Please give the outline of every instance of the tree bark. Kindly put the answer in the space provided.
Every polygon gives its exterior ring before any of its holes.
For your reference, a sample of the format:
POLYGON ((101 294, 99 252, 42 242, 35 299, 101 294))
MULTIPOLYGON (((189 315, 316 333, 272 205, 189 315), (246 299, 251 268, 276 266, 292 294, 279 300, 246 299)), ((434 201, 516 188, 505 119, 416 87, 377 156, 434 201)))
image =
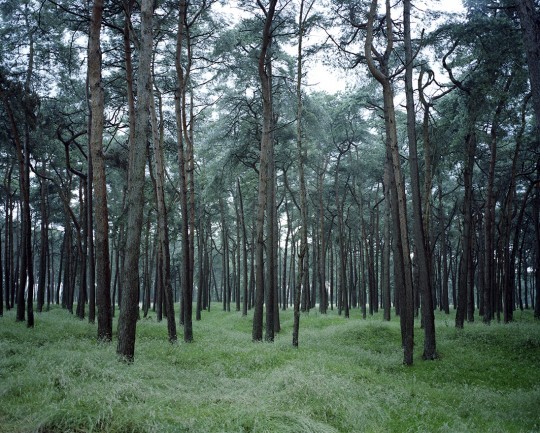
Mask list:
POLYGON ((13 291, 14 260, 13 241, 13 194, 11 189, 13 165, 12 163, 7 171, 6 170, 4 181, 4 187, 6 192, 5 197, 5 227, 4 248, 5 252, 4 257, 4 265, 5 297, 6 309, 9 310, 13 307, 13 303, 11 299, 11 295, 13 291))
MULTIPOLYGON (((415 243, 416 261, 418 268, 422 310, 422 320, 424 328, 424 346, 423 359, 433 360, 437 358, 436 345, 435 324, 433 307, 432 286, 432 272, 429 257, 430 252, 427 248, 426 234, 424 230, 423 216, 421 198, 416 135, 416 126, 413 87, 413 59, 410 22, 411 0, 404 0, 405 62, 406 66, 405 73, 405 84, 407 119, 407 132, 409 147, 409 160, 411 180, 413 215, 413 230, 415 243)), ((424 206, 430 206, 426 202, 424 206)))
POLYGON ((169 342, 173 343, 177 341, 176 323, 175 321, 173 293, 171 281, 168 216, 165 200, 165 169, 163 143, 164 139, 164 122, 162 109, 161 94, 156 87, 156 93, 158 94, 160 121, 159 128, 154 99, 150 94, 150 107, 153 143, 156 197, 157 205, 158 233, 158 238, 162 254, 161 271, 163 278, 163 283, 165 306, 166 311, 169 342))
POLYGON ((518 0, 517 5, 519 17, 523 32, 523 37, 527 55, 527 61, 532 94, 533 103, 536 119, 537 133, 540 133, 540 13, 534 0, 518 0))
POLYGON ((29 165, 28 144, 27 139, 21 141, 17 124, 9 99, 3 87, 4 83, 0 81, 0 98, 3 100, 8 120, 15 146, 19 170, 19 185, 21 200, 22 225, 21 230, 19 274, 16 297, 17 301, 16 321, 25 321, 25 291, 28 284, 28 286, 27 325, 29 327, 33 327, 33 296, 32 294, 33 278, 30 272, 32 269, 31 246, 31 223, 29 185, 29 165))
POLYGON ((190 233, 190 215, 188 205, 189 198, 188 183, 188 162, 184 143, 190 140, 187 123, 186 102, 187 85, 191 66, 191 57, 190 44, 187 23, 187 12, 188 4, 185 0, 181 0, 179 7, 179 18, 176 50, 175 65, 179 89, 175 97, 175 107, 177 128, 178 152, 180 176, 180 195, 182 223, 181 231, 182 235, 182 307, 183 311, 181 320, 184 327, 184 342, 193 342, 192 311, 193 281, 192 249, 191 245, 193 232, 190 233), (182 61, 185 41, 187 46, 187 56, 185 70, 182 61))
MULTIPOLYGON (((534 310, 534 317, 540 320, 540 192, 539 181, 536 179, 536 184, 533 211, 533 222, 535 229, 535 237, 536 263, 533 265, 536 267, 535 274, 535 286, 536 292, 534 310)), ((538 160, 536 167, 537 179, 540 179, 540 160, 538 160)))
POLYGON ((101 23, 103 11, 103 0, 95 0, 93 5, 89 36, 88 55, 88 73, 91 103, 91 114, 90 149, 92 165, 94 193, 95 230, 96 270, 96 303, 98 311, 98 341, 112 341, 112 318, 110 294, 110 268, 107 197, 106 180, 103 151, 104 107, 104 94, 101 76, 101 58, 100 37, 101 23))
POLYGON ((377 7, 377 0, 372 0, 368 18, 367 33, 364 52, 368 63, 369 70, 381 85, 383 90, 384 114, 386 130, 386 143, 390 174, 392 178, 390 184, 390 194, 392 205, 393 224, 396 246, 394 258, 398 266, 395 271, 403 282, 403 286, 398 288, 402 294, 402 301, 400 305, 400 314, 404 353, 404 364, 412 366, 413 360, 414 332, 414 320, 413 311, 414 305, 412 280, 409 249, 405 192, 397 138, 396 121, 392 87, 387 69, 388 61, 393 48, 393 34, 390 1, 386 0, 386 32, 387 44, 385 53, 377 56, 381 69, 377 68, 372 54, 373 46, 373 25, 377 7))
POLYGON ((473 173, 476 145, 476 135, 473 124, 470 128, 465 140, 465 162, 463 178, 465 191, 462 206, 463 218, 462 239, 461 243, 462 247, 462 252, 458 280, 457 307, 455 322, 456 328, 463 328, 467 307, 467 303, 469 288, 469 269, 472 265, 472 251, 473 223, 472 209, 473 193, 473 173))
POLYGON ((262 341, 262 335, 265 281, 264 258, 264 245, 265 211, 267 206, 268 184, 272 180, 268 178, 268 170, 270 151, 273 139, 273 119, 272 86, 271 55, 270 49, 272 38, 272 26, 277 0, 271 0, 267 9, 257 0, 259 6, 265 14, 265 22, 262 37, 262 45, 258 60, 258 73, 261 84, 263 104, 263 121, 259 165, 259 180, 256 221, 256 289, 252 336, 252 341, 262 341))
POLYGON ((136 324, 138 317, 139 285, 139 262, 144 200, 143 199, 143 191, 145 176, 146 153, 148 134, 150 102, 152 95, 151 67, 152 51, 152 24, 153 0, 143 0, 141 4, 141 37, 139 59, 137 94, 136 123, 134 141, 130 143, 128 188, 126 204, 127 208, 127 228, 126 253, 123 271, 123 288, 118 325, 118 341, 117 352, 123 360, 130 362, 134 360, 136 324))
POLYGON ((243 295, 242 314, 243 316, 247 316, 248 304, 248 259, 247 246, 248 242, 246 226, 245 221, 243 198, 241 189, 240 184, 240 180, 241 179, 237 178, 237 190, 239 206, 239 213, 240 219, 237 223, 241 225, 242 241, 242 291, 243 295))
MULTIPOLYGON (((37 293, 37 311, 42 312, 45 301, 45 290, 47 270, 48 260, 48 246, 49 242, 48 235, 48 206, 47 185, 45 179, 40 179, 40 201, 41 223, 40 232, 40 247, 39 270, 37 293)), ((43 168, 45 168, 45 163, 43 163, 43 168)))

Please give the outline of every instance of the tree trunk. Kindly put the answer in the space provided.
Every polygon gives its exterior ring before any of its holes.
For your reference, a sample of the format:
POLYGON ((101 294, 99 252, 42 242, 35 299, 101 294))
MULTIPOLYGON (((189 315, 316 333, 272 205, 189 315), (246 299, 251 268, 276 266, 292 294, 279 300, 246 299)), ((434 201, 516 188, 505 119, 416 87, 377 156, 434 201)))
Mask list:
POLYGON ((472 125, 466 137, 465 143, 466 147, 465 162, 463 178, 465 191, 462 208, 463 214, 462 243, 462 250, 458 281, 457 306, 455 324, 457 328, 463 328, 467 307, 467 302, 469 290, 469 269, 472 265, 472 248, 473 226, 472 208, 473 194, 473 172, 476 144, 476 135, 472 125))
POLYGON ((395 111, 392 86, 388 75, 387 66, 388 59, 393 49, 393 34, 390 1, 386 0, 386 28, 387 45, 385 55, 378 55, 378 59, 381 69, 377 69, 372 55, 373 25, 377 8, 377 0, 372 0, 368 18, 367 35, 365 45, 365 54, 370 72, 379 82, 383 89, 384 114, 386 130, 386 144, 387 148, 389 175, 392 179, 390 183, 390 192, 395 240, 396 246, 394 259, 397 264, 396 273, 403 285, 397 288, 401 290, 400 315, 404 353, 404 364, 412 366, 413 360, 414 332, 414 318, 413 314, 414 302, 408 238, 406 203, 404 184, 401 167, 397 136, 395 111))
MULTIPOLYGON (((415 243, 416 261, 418 267, 420 291, 422 306, 422 320, 424 328, 424 346, 423 359, 433 360, 437 358, 435 328, 432 292, 432 274, 429 257, 430 252, 427 248, 426 234, 424 230, 422 206, 421 201, 420 182, 416 136, 416 127, 413 85, 413 59, 410 22, 411 6, 411 0, 404 0, 405 62, 406 66, 405 83, 407 118, 407 133, 408 137, 413 211, 413 230, 415 243)), ((430 206, 426 202, 424 206, 430 206)))
POLYGON ((326 263, 327 243, 327 239, 325 235, 325 216, 323 196, 324 178, 328 161, 326 158, 321 169, 317 176, 317 188, 319 212, 318 218, 319 230, 319 244, 320 248, 319 257, 319 273, 320 301, 320 311, 323 315, 327 313, 328 303, 328 293, 326 287, 326 263))
MULTIPOLYGON (((87 263, 88 267, 87 272, 88 301, 89 305, 88 320, 91 324, 95 323, 96 293, 96 264, 94 240, 93 187, 93 171, 92 154, 90 150, 87 155, 87 209, 86 207, 87 217, 86 221, 87 225, 86 233, 88 238, 86 243, 87 249, 87 263)), ((88 121, 88 130, 91 131, 92 120, 91 109, 88 121)), ((87 87, 87 93, 89 90, 87 85, 87 87)))
MULTIPOLYGON (((268 10, 262 8, 266 18, 263 31, 261 51, 258 60, 258 72, 262 90, 263 116, 263 124, 260 150, 259 173, 259 182, 256 223, 256 290, 252 337, 253 341, 262 341, 262 335, 264 292, 265 286, 264 257, 264 216, 267 205, 269 192, 268 183, 274 181, 268 178, 268 171, 270 152, 273 140, 273 115, 272 92, 272 74, 271 65, 272 57, 270 49, 272 38, 272 26, 277 0, 270 0, 268 10)), ((268 212, 273 211, 268 208, 268 212)))
MULTIPOLYGON (((540 320, 540 189, 538 180, 536 182, 533 212, 533 224, 535 228, 535 245, 534 243, 535 250, 536 262, 533 267, 535 267, 535 288, 536 292, 534 308, 534 317, 540 320)), ((540 159, 538 159, 536 167, 537 177, 536 179, 540 178, 540 159)))
POLYGON ((118 341, 117 352, 123 360, 131 362, 134 358, 136 323, 138 318, 139 284, 139 266, 140 244, 143 216, 143 194, 145 175, 145 168, 150 104, 152 95, 151 69, 152 49, 153 44, 152 35, 153 0, 143 0, 141 4, 141 36, 138 75, 136 121, 134 140, 130 145, 128 187, 126 204, 127 208, 127 227, 126 254, 123 271, 123 288, 118 325, 118 341))
POLYGON ((237 190, 239 205, 239 219, 238 223, 241 227, 242 239, 242 289, 243 296, 242 315, 247 317, 248 303, 248 258, 247 247, 248 241, 245 221, 245 217, 243 200, 242 193, 240 185, 240 181, 237 177, 237 190))
POLYGON ((171 275, 168 220, 167 211, 165 200, 165 169, 163 143, 164 139, 164 124, 161 95, 158 89, 155 89, 158 95, 160 122, 159 127, 153 95, 150 95, 150 109, 153 141, 155 180, 156 197, 157 205, 158 233, 158 238, 162 255, 162 267, 161 271, 163 279, 163 290, 167 320, 168 334, 169 342, 173 343, 177 341, 176 323, 175 321, 173 293, 171 281, 171 275))
POLYGON ((11 190, 13 164, 9 168, 6 172, 6 176, 4 179, 4 187, 6 192, 5 211, 5 229, 4 248, 5 252, 4 257, 4 265, 5 297, 6 309, 9 310, 13 307, 13 303, 11 299, 11 295, 13 291, 14 260, 13 241, 13 194, 11 190))
POLYGON ((391 239, 391 218, 390 207, 388 206, 389 200, 389 195, 385 192, 385 198, 386 204, 385 209, 384 232, 384 236, 381 267, 382 269, 382 275, 381 279, 383 303, 383 316, 385 321, 390 321, 391 317, 391 301, 390 278, 390 261, 391 239))
POLYGON ((4 309, 4 275, 3 266, 2 255, 3 257, 2 248, 2 233, 0 229, 0 317, 4 316, 3 315, 4 309))
POLYGON ((193 342, 192 311, 193 281, 192 266, 193 257, 191 255, 192 249, 191 244, 193 240, 189 230, 190 226, 190 220, 188 204, 188 161, 184 143, 190 140, 187 123, 187 106, 186 101, 187 85, 189 78, 191 59, 189 32, 187 25, 187 10, 188 4, 185 0, 181 0, 179 7, 179 19, 176 50, 175 65, 179 89, 175 97, 175 106, 177 129, 178 151, 180 178, 180 195, 182 223, 182 309, 182 323, 184 327, 184 342, 193 342), (185 71, 182 62, 184 37, 187 47, 187 57, 185 71))
MULTIPOLYGON (((505 97, 513 80, 511 75, 507 80, 500 99, 495 111, 490 133, 490 140, 489 144, 490 154, 487 185, 484 224, 485 224, 484 243, 484 269, 483 300, 484 314, 483 319, 484 323, 490 323, 492 316, 491 304, 494 290, 493 286, 496 280, 495 253, 495 210, 496 202, 494 189, 497 155, 497 147, 498 131, 501 113, 507 98, 505 97)), ((509 182, 514 183, 513 178, 509 182)))
MULTIPOLYGON (((47 261, 49 240, 48 237, 48 205, 47 184, 44 179, 40 179, 40 201, 41 223, 40 246, 39 271, 37 294, 37 311, 42 312, 45 301, 45 289, 48 266, 48 259, 47 261)), ((0 299, 2 299, 1 294, 0 299)))
MULTIPOLYGON (((303 132, 302 125, 303 106, 302 101, 303 38, 305 30, 305 21, 308 15, 304 16, 304 0, 300 1, 297 64, 296 96, 297 100, 297 121, 296 136, 298 167, 298 175, 300 187, 300 211, 301 215, 300 242, 300 250, 298 256, 299 260, 298 265, 298 279, 295 285, 294 296, 293 325, 293 337, 292 341, 293 347, 298 347, 300 312, 299 312, 303 277, 308 270, 305 264, 305 256, 308 248, 307 237, 308 232, 307 227, 308 222, 307 215, 307 197, 304 168, 306 152, 303 148, 302 137, 303 132)), ((307 290, 306 285, 303 290, 307 290)))
POLYGON ((534 109, 536 117, 536 122, 537 134, 540 130, 540 13, 537 4, 534 0, 518 0, 517 3, 519 17, 523 33, 524 43, 527 54, 527 61, 534 109))
POLYGON ((91 102, 91 115, 90 146, 93 176, 95 221, 96 281, 96 301, 98 312, 98 341, 112 341, 112 322, 110 292, 110 270, 108 220, 107 195, 103 148, 104 108, 104 93, 102 85, 101 65, 100 33, 103 10, 103 0, 94 0, 89 34, 88 57, 88 74, 91 102))
POLYGON ((19 168, 19 184, 22 219, 20 250, 19 277, 17 288, 17 304, 16 321, 25 321, 25 291, 28 284, 27 327, 33 327, 33 285, 31 247, 32 249, 31 232, 31 221, 29 197, 29 162, 27 136, 22 143, 19 133, 17 125, 8 96, 4 93, 4 89, 0 85, 0 98, 3 99, 12 135, 14 141, 19 168))
MULTIPOLYGON (((87 233, 87 213, 86 208, 88 205, 86 189, 86 181, 85 177, 79 177, 79 202, 80 214, 79 219, 81 222, 77 228, 78 253, 79 257, 79 279, 78 284, 79 286, 77 308, 77 317, 82 320, 85 318, 85 307, 87 300, 87 247, 86 243, 88 238, 87 233)), ((47 244, 42 242, 42 246, 47 244)))

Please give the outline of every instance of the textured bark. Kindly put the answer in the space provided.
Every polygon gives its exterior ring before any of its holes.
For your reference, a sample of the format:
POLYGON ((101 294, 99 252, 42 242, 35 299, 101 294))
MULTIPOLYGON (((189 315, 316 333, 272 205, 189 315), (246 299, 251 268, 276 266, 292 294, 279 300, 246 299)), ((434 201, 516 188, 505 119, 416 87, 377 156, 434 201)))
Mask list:
POLYGON ((29 196, 29 159, 26 139, 22 141, 9 98, 4 89, 3 77, 0 76, 0 97, 3 101, 12 135, 14 141, 19 171, 19 189, 21 198, 22 226, 21 231, 20 254, 20 261, 18 265, 19 280, 16 289, 17 294, 16 297, 17 308, 16 315, 16 321, 25 321, 25 289, 29 284, 28 303, 28 313, 32 315, 27 318, 29 327, 33 327, 33 311, 30 304, 33 302, 31 284, 33 285, 32 277, 30 273, 32 260, 31 259, 31 226, 29 196))
POLYGON ((108 222, 107 193, 103 149, 104 107, 104 94, 101 77, 101 58, 100 37, 101 23, 103 11, 103 0, 95 0, 93 6, 90 27, 88 53, 88 76, 91 101, 91 114, 90 147, 92 166, 94 194, 95 229, 96 273, 96 303, 98 311, 98 341, 110 341, 112 337, 112 318, 110 294, 110 268, 108 222))
MULTIPOLYGON (((300 210, 301 218, 300 241, 300 251, 298 257, 299 261, 299 265, 298 281, 295 286, 294 299, 293 326, 293 338, 292 343, 294 347, 298 347, 299 326, 300 314, 299 310, 300 304, 300 293, 302 286, 303 276, 308 270, 305 264, 305 256, 308 246, 308 241, 307 237, 308 233, 307 226, 308 222, 307 215, 307 198, 304 168, 306 153, 303 148, 302 137, 302 109, 303 111, 302 96, 303 36, 305 29, 304 4, 304 0, 301 0, 300 5, 297 62, 297 76, 296 87, 297 109, 297 124, 296 135, 298 166, 298 174, 300 189, 300 210)), ((307 290, 306 286, 303 290, 307 290)))
POLYGON ((11 190, 13 165, 10 165, 9 169, 6 171, 4 180, 5 196, 5 218, 4 255, 4 283, 6 309, 9 310, 13 307, 13 302, 11 296, 13 292, 14 283, 13 282, 14 269, 13 234, 13 193, 11 190))
MULTIPOLYGON (((42 312, 45 301, 45 288, 48 265, 48 246, 49 242, 48 237, 48 209, 47 184, 44 179, 40 179, 40 210, 41 214, 40 235, 40 246, 39 271, 37 293, 37 311, 42 312)), ((3 298, 0 294, 0 300, 3 298)))
POLYGON ((158 96, 160 120, 159 128, 154 99, 151 95, 150 100, 150 105, 152 132, 152 138, 154 156, 155 184, 157 207, 158 229, 158 238, 162 254, 161 271, 163 278, 163 285, 169 342, 177 342, 177 337, 174 307, 173 291, 171 281, 168 217, 165 201, 165 169, 163 144, 164 138, 164 125, 161 98, 160 92, 156 89, 158 96))
POLYGON ((258 73, 261 84, 263 103, 263 120, 259 166, 259 180, 256 221, 256 288, 252 336, 253 341, 262 341, 262 336, 265 281, 264 256, 264 244, 265 212, 267 204, 268 186, 268 177, 269 149, 273 140, 273 119, 271 58, 270 47, 272 39, 272 26, 277 0, 271 0, 267 10, 258 0, 258 4, 266 15, 262 38, 262 45, 258 60, 258 73))
POLYGON ((143 0, 141 6, 141 37, 139 59, 137 94, 136 121, 134 140, 130 145, 128 187, 126 200, 127 216, 127 223, 126 252, 122 278, 123 278, 122 293, 118 326, 118 341, 117 352, 125 361, 133 361, 134 357, 136 324, 138 317, 139 285, 139 267, 140 245, 143 217, 143 190, 145 177, 146 149, 148 133, 150 102, 152 95, 151 69, 152 47, 152 24, 153 0, 143 0))
POLYGON ((381 267, 382 271, 381 281, 383 304, 383 316, 385 321, 391 321, 391 301, 390 278, 390 261, 391 239, 391 218, 390 207, 388 206, 389 200, 389 195, 384 191, 386 204, 385 208, 384 231, 384 235, 381 267))
POLYGON ((517 4, 520 21, 523 31, 523 37, 527 55, 527 61, 534 109, 536 117, 537 131, 540 131, 540 12, 534 0, 518 0, 517 4))
POLYGON ((328 303, 328 292, 326 288, 326 267, 327 245, 327 237, 325 234, 325 212, 323 196, 324 180, 328 159, 325 159, 320 171, 317 176, 317 188, 319 212, 318 213, 319 237, 319 276, 320 298, 320 311, 323 315, 327 313, 328 303))
POLYGON ((465 163, 463 176, 464 188, 464 196, 462 208, 463 218, 462 238, 461 242, 462 252, 458 278, 457 301, 457 308, 455 322, 456 328, 463 328, 466 314, 469 288, 469 269, 471 268, 473 259, 472 254, 473 221, 472 212, 473 190, 473 171, 476 147, 476 135, 473 124, 470 128, 465 140, 466 149, 465 156, 465 163))
POLYGON ((3 316, 4 308, 4 275, 3 266, 2 255, 3 257, 2 248, 2 232, 0 229, 0 317, 3 316))
MULTIPOLYGON (((422 311, 422 320, 424 328, 424 346, 423 359, 437 359, 435 326, 432 291, 432 271, 430 265, 428 245, 423 221, 417 146, 415 112, 413 88, 413 60, 410 23, 411 5, 410 0, 404 0, 405 60, 406 65, 405 80, 406 105, 407 113, 407 132, 409 147, 409 160, 411 180, 413 215, 413 231, 415 243, 416 262, 418 269, 422 311)), ((429 207, 429 203, 424 203, 425 206, 429 207)))
MULTIPOLYGON (((88 167, 87 170, 87 209, 86 207, 87 217, 86 219, 87 227, 86 233, 88 238, 86 243, 87 251, 87 263, 88 267, 87 271, 88 303, 88 319, 89 323, 95 323, 96 310, 96 267, 95 258, 94 235, 93 197, 93 167, 91 153, 88 153, 87 158, 88 167)), ((89 121, 91 124, 91 115, 89 121)))
POLYGON ((193 232, 190 233, 190 214, 188 206, 189 197, 188 184, 188 156, 185 147, 185 143, 189 143, 190 139, 187 122, 186 96, 191 66, 191 56, 189 35, 186 21, 188 4, 185 0, 181 0, 179 7, 179 19, 177 37, 175 64, 179 90, 175 97, 175 107, 178 141, 178 153, 180 177, 180 198, 182 222, 181 234, 182 240, 182 309, 181 318, 184 329, 184 342, 193 342, 192 313, 193 275, 192 238, 193 232), (182 66, 182 60, 184 48, 186 49, 186 65, 182 66))
MULTIPOLYGON (((484 309, 483 322, 488 323, 491 321, 493 312, 491 305, 494 291, 493 287, 496 281, 495 250, 495 212, 496 200, 494 188, 496 168, 498 131, 501 113, 507 98, 504 96, 507 94, 513 78, 511 75, 507 80, 502 95, 496 108, 491 128, 489 147, 490 151, 485 208, 484 225, 485 230, 484 237, 484 264, 483 305, 484 309)), ((511 183, 514 183, 513 177, 515 173, 515 168, 512 173, 511 183)), ((505 285, 505 290, 509 289, 505 285)))
POLYGON ((390 55, 393 49, 393 34, 390 1, 386 0, 386 31, 387 45, 384 55, 376 54, 381 69, 378 69, 373 58, 373 25, 377 8, 377 0, 372 0, 368 18, 367 33, 364 52, 368 63, 368 67, 371 73, 381 85, 383 90, 384 114, 386 133, 386 140, 389 174, 391 178, 390 187, 390 192, 393 221, 395 248, 394 260, 396 264, 396 288, 401 291, 400 308, 400 314, 404 354, 404 363, 410 366, 413 362, 414 330, 414 322, 413 311, 414 307, 412 279, 410 261, 405 192, 397 138, 396 120, 392 86, 387 69, 390 55), (398 285, 398 281, 402 281, 402 285, 398 285))
MULTIPOLYGON (((536 260, 535 267, 536 265, 535 276, 535 286, 536 292, 534 310, 534 317, 540 320, 540 188, 537 180, 536 184, 534 201, 533 212, 533 222, 535 229, 535 240, 536 260)), ((536 165, 537 179, 540 179, 540 159, 536 165)))
MULTIPOLYGON (((537 138, 540 137, 540 13, 536 2, 532 0, 518 0, 517 2, 519 17, 523 31, 524 43, 527 53, 527 60, 532 97, 536 120, 536 126, 537 138)), ((534 313, 536 318, 540 318, 540 218, 538 209, 540 206, 540 189, 537 182, 536 195, 534 199, 535 206, 533 206, 533 221, 535 229, 535 239, 536 257, 535 270, 536 299, 534 313)), ((540 158, 537 158, 537 174, 540 175, 540 158)), ((540 141, 537 141, 537 155, 538 151, 540 141)))
POLYGON ((247 315, 248 305, 248 257, 247 248, 248 242, 243 201, 242 190, 241 192, 240 181, 237 177, 237 191, 238 197, 239 215, 240 219, 239 219, 238 223, 241 227, 242 239, 242 285, 243 301, 242 308, 242 315, 245 316, 247 315))

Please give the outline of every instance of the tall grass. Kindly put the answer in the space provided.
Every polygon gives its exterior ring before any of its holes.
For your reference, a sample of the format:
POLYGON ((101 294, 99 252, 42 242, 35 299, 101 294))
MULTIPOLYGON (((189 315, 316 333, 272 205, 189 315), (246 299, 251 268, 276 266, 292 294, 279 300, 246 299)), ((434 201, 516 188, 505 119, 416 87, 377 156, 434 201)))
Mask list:
POLYGON ((12 310, 0 318, 0 432, 384 432, 540 432, 540 325, 529 312, 516 313, 516 322, 507 325, 470 323, 462 330, 453 328, 453 317, 436 314, 439 361, 421 361, 422 331, 416 327, 416 357, 413 367, 403 367, 398 320, 383 323, 381 314, 363 320, 355 309, 348 320, 333 312, 323 315, 313 312, 302 316, 299 349, 291 347, 292 312, 282 312, 282 331, 273 343, 251 343, 251 316, 222 312, 217 305, 211 312, 203 314, 203 320, 194 324, 195 343, 170 345, 167 341, 166 322, 158 323, 151 317, 138 323, 135 361, 132 365, 118 362, 114 344, 97 344, 95 326, 79 320, 59 308, 37 315, 35 330, 16 322, 12 310))

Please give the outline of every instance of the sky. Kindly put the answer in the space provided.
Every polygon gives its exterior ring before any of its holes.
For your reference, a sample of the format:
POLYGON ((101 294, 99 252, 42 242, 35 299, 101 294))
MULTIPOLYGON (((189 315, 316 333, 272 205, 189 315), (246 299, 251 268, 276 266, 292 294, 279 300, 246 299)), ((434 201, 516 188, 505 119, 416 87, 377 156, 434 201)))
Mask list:
MULTIPOLYGON (((335 93, 344 90, 349 82, 353 83, 355 74, 350 71, 335 70, 319 62, 306 65, 305 69, 307 76, 305 84, 308 88, 325 91, 329 93, 335 93)), ((464 12, 464 8, 461 0, 441 0, 437 1, 429 0, 420 0, 413 3, 421 10, 426 10, 456 13, 464 12)), ((319 37, 323 38, 324 35, 321 29, 319 37)), ((414 9, 412 13, 414 16, 414 9)))

